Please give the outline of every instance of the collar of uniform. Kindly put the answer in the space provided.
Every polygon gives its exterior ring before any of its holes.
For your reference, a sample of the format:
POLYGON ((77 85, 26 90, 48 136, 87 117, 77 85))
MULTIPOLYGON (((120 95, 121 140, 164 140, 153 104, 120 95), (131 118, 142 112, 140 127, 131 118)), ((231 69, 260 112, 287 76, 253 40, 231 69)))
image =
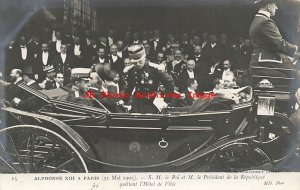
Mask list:
POLYGON ((268 11, 260 10, 259 10, 258 14, 261 15, 263 15, 269 18, 270 20, 270 16, 271 16, 269 12, 268 11))

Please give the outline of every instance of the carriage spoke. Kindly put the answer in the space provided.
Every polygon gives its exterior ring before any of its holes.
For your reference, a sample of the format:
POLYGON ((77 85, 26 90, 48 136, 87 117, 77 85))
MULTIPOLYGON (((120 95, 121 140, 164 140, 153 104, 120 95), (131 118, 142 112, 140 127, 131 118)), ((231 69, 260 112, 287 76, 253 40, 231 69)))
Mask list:
POLYGON ((35 129, 33 129, 33 133, 31 135, 31 148, 30 157, 30 161, 29 172, 34 172, 33 169, 33 165, 34 151, 35 134, 36 136, 35 132, 36 133, 35 129))
POLYGON ((22 161, 19 153, 18 152, 14 142, 11 136, 9 135, 8 134, 10 141, 11 142, 15 152, 16 152, 17 157, 21 166, 23 172, 25 173, 26 172, 25 169, 24 165, 22 161))
POLYGON ((56 171, 70 163, 74 160, 76 159, 74 158, 72 158, 68 160, 60 165, 49 172, 50 173, 56 172, 56 171))
POLYGON ((18 172, 13 166, 9 164, 7 160, 5 160, 1 155, 0 158, 7 166, 10 166, 8 167, 16 173, 18 173, 18 172))

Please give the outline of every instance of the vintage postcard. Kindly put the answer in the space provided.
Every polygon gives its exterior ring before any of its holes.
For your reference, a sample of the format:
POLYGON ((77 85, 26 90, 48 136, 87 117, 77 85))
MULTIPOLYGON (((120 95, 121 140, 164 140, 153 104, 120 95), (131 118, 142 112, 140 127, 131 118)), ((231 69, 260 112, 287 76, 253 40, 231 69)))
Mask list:
POLYGON ((78 189, 82 190, 123 189, 232 189, 277 189, 300 190, 300 153, 299 149, 300 99, 299 81, 300 35, 300 0, 197 0, 191 1, 169 0, 160 1, 151 0, 2 0, 0 8, 0 44, 0 190, 25 189, 78 189))

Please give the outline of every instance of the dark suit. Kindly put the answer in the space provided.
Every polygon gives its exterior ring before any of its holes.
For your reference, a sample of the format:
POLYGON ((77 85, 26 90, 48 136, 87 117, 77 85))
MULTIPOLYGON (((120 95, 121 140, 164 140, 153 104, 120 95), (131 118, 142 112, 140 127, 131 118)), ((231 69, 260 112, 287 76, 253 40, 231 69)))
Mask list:
POLYGON ((120 74, 121 74, 124 68, 123 59, 118 56, 116 57, 118 57, 117 60, 113 61, 111 54, 109 57, 109 62, 111 63, 111 67, 113 71, 114 70, 120 74))
POLYGON ((209 73, 205 83, 206 85, 204 89, 205 91, 209 91, 213 90, 214 86, 213 85, 213 81, 218 78, 220 78, 221 80, 223 72, 223 68, 222 68, 219 63, 218 67, 217 65, 213 73, 209 73))
POLYGON ((110 63, 110 61, 108 57, 103 58, 101 62, 100 59, 98 55, 97 55, 93 57, 92 56, 92 61, 93 65, 99 63, 103 64, 108 63, 110 63))
POLYGON ((49 68, 52 64, 53 56, 54 55, 49 52, 48 53, 48 58, 46 64, 46 66, 43 62, 43 53, 44 52, 40 51, 37 56, 36 60, 34 64, 33 72, 38 75, 38 81, 43 81, 46 77, 46 72, 43 70, 46 69, 48 66, 49 68))
MULTIPOLYGON (((19 109, 27 111, 36 110, 42 106, 43 105, 41 101, 34 96, 33 96, 20 88, 18 85, 19 84, 25 81, 21 80, 20 81, 16 83, 17 84, 12 83, 6 87, 6 97, 8 101, 12 102, 13 106, 15 106, 19 109), (15 98, 17 98, 21 100, 17 106, 11 101, 15 98)), ((33 85, 33 88, 38 87, 33 85)), ((37 85, 36 82, 35 84, 37 85)))
POLYGON ((52 64, 54 67, 56 73, 62 73, 64 76, 65 84, 68 84, 70 81, 71 73, 72 57, 68 54, 66 55, 66 59, 64 63, 63 62, 62 57, 61 59, 61 54, 56 54, 53 58, 52 64))
POLYGON ((198 75, 197 79, 198 83, 198 89, 196 89, 200 92, 206 91, 208 85, 207 80, 209 77, 209 67, 206 60, 202 54, 200 57, 198 57, 196 56, 191 59, 195 60, 195 71, 198 75))
POLYGON ((46 90, 59 88, 61 87, 57 86, 56 81, 47 81, 45 84, 45 88, 46 90))
POLYGON ((29 42, 31 43, 27 43, 29 44, 27 45, 30 50, 31 48, 31 52, 34 54, 32 55, 36 55, 40 52, 41 48, 41 44, 39 44, 41 43, 37 44, 33 41, 29 42))
POLYGON ((20 46, 16 46, 15 53, 15 59, 16 65, 15 63, 15 68, 21 69, 24 72, 32 72, 33 66, 33 61, 34 59, 33 54, 31 50, 27 45, 26 47, 27 51, 27 55, 25 59, 22 58, 21 48, 20 46))
POLYGON ((220 53, 220 57, 221 61, 226 59, 230 59, 232 58, 231 55, 232 57, 231 53, 232 45, 230 43, 226 42, 227 43, 220 43, 218 44, 220 53))
POLYGON ((203 54, 207 59, 209 65, 212 66, 215 62, 215 58, 216 60, 221 59, 221 52, 219 44, 217 42, 216 45, 214 47, 209 43, 210 44, 206 44, 206 46, 203 50, 203 54))
MULTIPOLYGON (((278 77, 295 78, 296 73, 293 71, 294 67, 290 60, 288 59, 287 55, 293 56, 296 51, 297 46, 289 43, 283 39, 274 21, 262 12, 259 12, 255 17, 250 27, 249 33, 252 45, 254 50, 251 59, 250 66, 250 70, 251 82, 254 87, 263 78, 259 78, 255 76, 265 76, 278 77), (261 67, 258 70, 257 67, 261 67)), ((271 78, 267 78, 275 87, 279 87, 287 91, 291 91, 292 85, 291 87, 288 80, 277 79, 271 78)))
POLYGON ((160 38, 159 40, 155 42, 155 40, 153 40, 149 42, 150 46, 150 50, 151 54, 155 54, 159 51, 161 51, 163 46, 164 46, 164 44, 160 38), (156 49, 155 47, 155 43, 157 43, 156 49))
POLYGON ((250 47, 245 45, 244 45, 240 52, 241 55, 240 60, 240 64, 242 69, 246 69, 250 66, 249 65, 251 58, 252 50, 253 52, 251 45, 250 47))
POLYGON ((194 55, 194 47, 187 41, 181 42, 181 45, 180 45, 183 50, 183 51, 188 53, 189 57, 193 57, 194 55))
POLYGON ((21 99, 22 95, 24 94, 21 88, 17 85, 25 81, 21 80, 20 81, 16 83, 17 84, 12 83, 6 87, 5 91, 6 93, 6 99, 10 101, 15 97, 16 97, 20 99, 21 99))
POLYGON ((173 68, 172 62, 167 62, 166 68, 166 72, 170 74, 173 78, 175 80, 176 80, 180 72, 181 72, 186 68, 186 64, 185 62, 181 60, 179 63, 177 63, 173 68))
POLYGON ((80 44, 79 48, 80 54, 81 55, 75 55, 75 44, 71 44, 71 47, 70 45, 68 53, 73 56, 73 62, 71 66, 73 68, 77 67, 80 68, 84 67, 85 68, 89 68, 89 64, 85 63, 87 62, 86 57, 86 52, 87 54, 86 48, 85 46, 80 44))
MULTIPOLYGON (((179 74, 175 84, 176 84, 177 88, 178 87, 180 92, 184 92, 182 91, 187 88, 187 82, 190 78, 188 74, 188 72, 186 69, 181 72, 179 74)), ((198 74, 195 70, 194 72, 194 77, 193 79, 197 80, 198 83, 198 74)))
POLYGON ((185 94, 185 99, 184 100, 187 105, 187 106, 191 106, 195 101, 192 96, 194 95, 190 93, 187 87, 181 92, 185 94))
POLYGON ((95 48, 93 45, 88 45, 90 46, 87 46, 86 56, 85 60, 86 58, 86 64, 89 68, 90 67, 93 65, 93 59, 92 61, 93 57, 99 56, 97 54, 98 47, 97 44, 95 48))

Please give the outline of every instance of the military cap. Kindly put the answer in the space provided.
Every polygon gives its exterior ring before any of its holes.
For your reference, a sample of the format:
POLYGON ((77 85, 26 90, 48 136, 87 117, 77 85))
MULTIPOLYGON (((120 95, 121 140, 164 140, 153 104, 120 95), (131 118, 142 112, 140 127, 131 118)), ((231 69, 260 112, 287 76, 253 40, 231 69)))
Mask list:
POLYGON ((141 60, 146 56, 145 51, 145 49, 143 45, 139 44, 136 44, 132 45, 128 47, 128 51, 131 62, 137 62, 141 60))
POLYGON ((277 3, 280 1, 278 0, 256 0, 254 3, 261 7, 265 6, 272 3, 277 3))
POLYGON ((91 69, 87 68, 75 68, 71 70, 71 79, 74 80, 82 80, 89 81, 90 79, 90 73, 91 69))

